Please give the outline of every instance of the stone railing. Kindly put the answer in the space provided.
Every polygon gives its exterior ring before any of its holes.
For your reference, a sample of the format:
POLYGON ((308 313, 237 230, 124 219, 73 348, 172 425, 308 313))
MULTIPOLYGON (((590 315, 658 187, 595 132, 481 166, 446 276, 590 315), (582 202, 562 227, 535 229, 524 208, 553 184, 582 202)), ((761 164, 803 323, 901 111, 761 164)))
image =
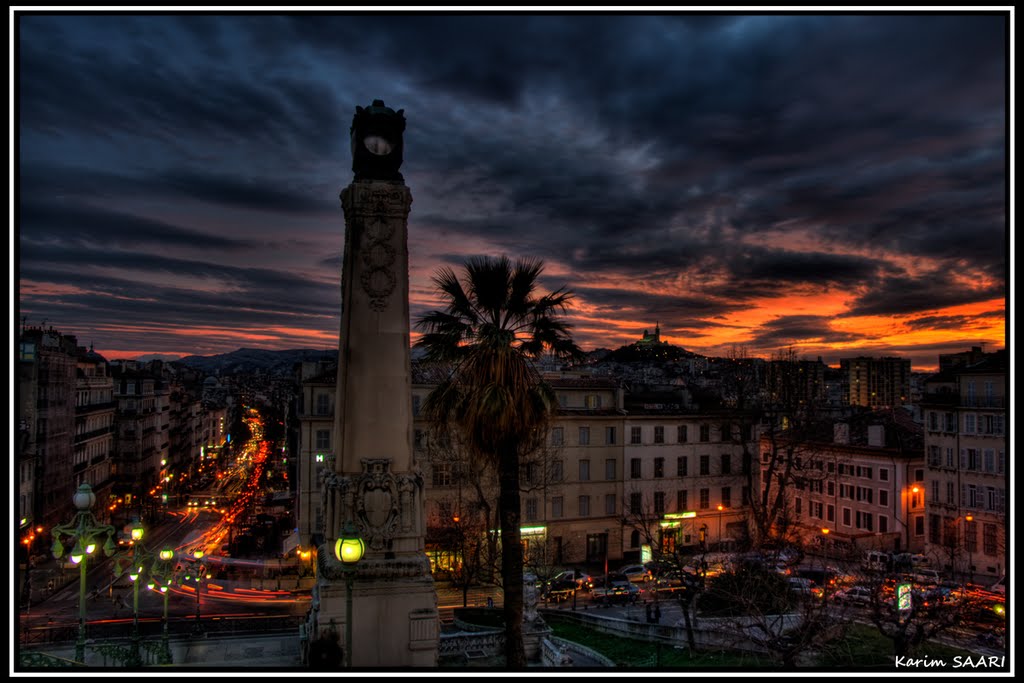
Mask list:
POLYGON ((573 667, 574 663, 569 653, 576 653, 603 666, 615 668, 615 664, 612 660, 580 644, 553 636, 542 639, 542 664, 546 667, 573 667))
POLYGON ((463 656, 469 659, 488 657, 499 655, 504 651, 505 636, 503 630, 490 630, 475 632, 459 632, 447 634, 441 634, 439 644, 438 655, 446 657, 463 656))

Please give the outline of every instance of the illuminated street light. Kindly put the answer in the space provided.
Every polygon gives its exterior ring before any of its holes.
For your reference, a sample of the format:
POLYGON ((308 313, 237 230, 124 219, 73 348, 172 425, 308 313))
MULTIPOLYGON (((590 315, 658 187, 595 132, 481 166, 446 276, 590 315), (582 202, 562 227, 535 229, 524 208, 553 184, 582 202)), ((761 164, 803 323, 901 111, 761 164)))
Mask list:
POLYGON ((65 547, 61 542, 61 536, 70 537, 75 542, 70 557, 72 562, 79 565, 80 578, 79 583, 79 626, 75 649, 75 658, 77 662, 85 663, 86 621, 86 611, 85 607, 88 555, 95 550, 97 537, 106 534, 106 541, 103 546, 104 552, 108 557, 117 550, 111 538, 117 533, 112 525, 99 524, 91 510, 96 498, 89 484, 82 482, 73 497, 73 502, 78 512, 73 522, 65 525, 57 525, 51 530, 54 540, 52 551, 55 558, 59 559, 65 554, 65 547))
POLYGON ((335 557, 342 563, 346 584, 346 624, 345 628, 346 640, 345 656, 346 660, 346 667, 350 668, 352 664, 352 592, 357 563, 362 559, 365 549, 365 545, 351 521, 346 521, 342 530, 341 535, 335 542, 334 551, 335 557))
MULTIPOLYGON (((159 657, 159 664, 172 664, 172 657, 169 646, 168 619, 168 602, 169 592, 168 588, 173 576, 174 568, 173 561, 175 552, 167 546, 158 553, 159 561, 152 566, 151 575, 154 579, 159 579, 161 583, 159 590, 163 598, 163 610, 162 651, 159 657)), ((150 590, 155 589, 155 582, 151 579, 149 586, 150 590)))
MULTIPOLYGON (((197 549, 193 554, 195 561, 194 567, 195 573, 196 593, 196 601, 195 624, 193 630, 193 635, 201 635, 204 631, 202 626, 200 609, 201 595, 201 589, 203 580, 212 578, 212 575, 208 574, 206 566, 199 561, 204 555, 203 551, 197 549)), ((187 580, 191 577, 187 575, 185 578, 187 580)))
MULTIPOLYGON (((133 599, 133 625, 129 655, 126 665, 131 666, 141 666, 139 622, 139 586, 142 581, 142 576, 146 571, 145 566, 152 561, 152 555, 146 551, 142 543, 145 532, 144 528, 139 520, 135 519, 129 527, 132 541, 132 549, 128 571, 128 576, 132 583, 133 599)), ((119 576, 124 573, 125 568, 119 561, 115 567, 115 576, 119 576)))

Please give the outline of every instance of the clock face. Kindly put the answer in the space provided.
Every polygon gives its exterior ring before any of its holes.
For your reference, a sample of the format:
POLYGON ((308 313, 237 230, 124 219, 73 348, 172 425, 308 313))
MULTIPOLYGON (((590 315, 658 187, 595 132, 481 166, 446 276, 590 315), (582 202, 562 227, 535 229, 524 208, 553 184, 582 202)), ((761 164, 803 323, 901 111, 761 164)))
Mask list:
POLYGON ((392 150, 392 143, 380 135, 371 134, 364 137, 363 142, 366 149, 373 154, 382 156, 389 154, 392 150))

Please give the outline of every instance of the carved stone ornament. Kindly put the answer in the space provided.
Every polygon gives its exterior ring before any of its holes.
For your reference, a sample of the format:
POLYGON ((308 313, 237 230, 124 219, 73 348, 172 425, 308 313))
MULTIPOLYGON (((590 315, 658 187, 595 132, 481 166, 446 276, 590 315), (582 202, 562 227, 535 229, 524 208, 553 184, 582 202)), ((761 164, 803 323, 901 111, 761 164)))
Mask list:
POLYGON ((354 489, 355 501, 355 515, 358 526, 368 535, 367 541, 370 548, 378 551, 384 549, 386 541, 393 537, 398 527, 401 512, 396 478, 390 471, 391 459, 362 459, 363 473, 356 477, 354 489))

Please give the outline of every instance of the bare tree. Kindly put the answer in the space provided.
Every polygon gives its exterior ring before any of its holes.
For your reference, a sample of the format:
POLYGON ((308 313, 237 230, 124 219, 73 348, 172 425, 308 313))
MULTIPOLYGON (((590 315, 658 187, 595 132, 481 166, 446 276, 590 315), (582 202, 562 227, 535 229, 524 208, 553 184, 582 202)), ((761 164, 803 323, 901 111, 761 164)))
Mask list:
POLYGON ((883 636, 891 640, 893 645, 893 655, 897 657, 912 655, 924 644, 934 640, 937 636, 969 621, 972 614, 985 609, 985 603, 976 596, 965 591, 924 585, 891 570, 879 571, 863 571, 860 576, 860 585, 867 587, 870 592, 870 602, 866 607, 867 617, 883 636))
POLYGON ((694 615, 697 600, 705 585, 706 560, 708 548, 703 539, 697 544, 684 544, 680 532, 680 520, 673 519, 667 520, 663 512, 656 512, 653 499, 635 486, 623 509, 623 526, 639 533, 641 542, 651 547, 653 580, 650 585, 655 601, 662 599, 662 593, 669 593, 680 605, 690 651, 696 651, 694 615))
POLYGON ((810 445, 819 430, 815 397, 807 388, 807 382, 794 350, 790 349, 774 354, 766 370, 756 416, 760 433, 756 454, 749 451, 750 440, 742 438, 747 428, 741 424, 738 442, 743 446, 743 469, 751 496, 749 529, 754 547, 767 547, 793 543, 796 539, 789 511, 789 499, 793 491, 806 486, 820 486, 828 476, 820 453, 810 445))

